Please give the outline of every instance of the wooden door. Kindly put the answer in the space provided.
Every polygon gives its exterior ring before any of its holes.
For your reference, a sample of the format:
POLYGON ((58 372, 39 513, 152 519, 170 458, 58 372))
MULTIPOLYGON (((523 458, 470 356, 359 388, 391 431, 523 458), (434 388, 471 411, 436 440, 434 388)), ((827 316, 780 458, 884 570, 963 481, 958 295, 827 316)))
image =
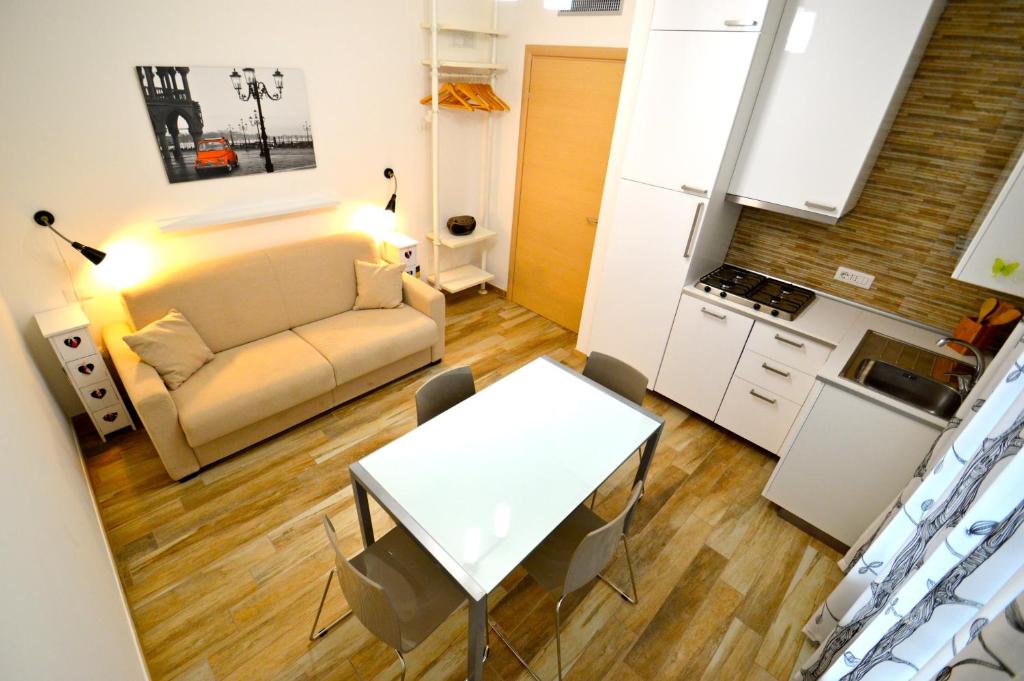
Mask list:
POLYGON ((622 79, 626 50, 607 48, 576 48, 527 46, 524 86, 510 283, 511 299, 568 329, 578 331, 588 276, 622 79))

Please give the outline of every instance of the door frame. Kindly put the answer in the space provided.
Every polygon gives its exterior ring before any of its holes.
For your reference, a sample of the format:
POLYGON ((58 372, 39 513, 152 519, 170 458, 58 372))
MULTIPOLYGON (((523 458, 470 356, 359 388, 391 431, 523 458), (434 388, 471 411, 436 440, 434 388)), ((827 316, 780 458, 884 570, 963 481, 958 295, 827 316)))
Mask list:
POLYGON ((546 57, 599 60, 626 61, 628 48, 572 46, 537 45, 527 44, 525 50, 520 116, 513 210, 513 215, 510 238, 510 250, 508 271, 507 298, 514 303, 514 285, 516 273, 519 217, 520 213, 524 157, 529 108, 529 96, 531 81, 532 64, 534 57, 546 57))

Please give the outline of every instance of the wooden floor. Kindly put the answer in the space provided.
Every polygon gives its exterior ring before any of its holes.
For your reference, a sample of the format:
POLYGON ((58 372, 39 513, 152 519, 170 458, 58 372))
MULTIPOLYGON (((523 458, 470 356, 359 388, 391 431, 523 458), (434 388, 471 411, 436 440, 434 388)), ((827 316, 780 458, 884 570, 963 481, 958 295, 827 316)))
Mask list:
MULTIPOLYGON (((143 432, 122 434, 106 445, 86 442, 87 466, 153 679, 186 681, 284 679, 397 680, 397 659, 351 618, 315 644, 306 640, 332 555, 322 531, 320 514, 330 514, 348 553, 360 550, 347 466, 415 426, 412 393, 428 377, 450 365, 470 364, 483 387, 543 353, 578 369, 583 365, 573 334, 491 293, 464 298, 448 306, 448 349, 444 365, 424 370, 306 423, 216 465, 181 484, 170 481, 143 432)), ((640 587, 640 604, 631 607, 601 583, 569 599, 564 640, 569 679, 619 681, 682 680, 786 681, 804 642, 799 630, 815 606, 838 582, 837 553, 780 519, 760 494, 776 460, 662 398, 650 394, 645 405, 666 417, 665 430, 630 539, 640 587)), ((528 577, 516 572, 491 597, 491 614, 547 679, 555 678, 553 604, 528 577)), ((463 608, 409 656, 409 679, 464 680, 466 614, 463 608)), ((489 681, 510 681, 527 678, 508 651, 495 639, 486 669, 489 681)), ((607 517, 621 507, 632 471, 628 463, 603 490, 598 507, 607 517)), ((611 578, 628 584, 621 558, 608 572, 611 578)), ((342 610, 341 596, 333 589, 329 616, 342 610)), ((391 522, 375 507, 375 525, 383 529, 391 522)))

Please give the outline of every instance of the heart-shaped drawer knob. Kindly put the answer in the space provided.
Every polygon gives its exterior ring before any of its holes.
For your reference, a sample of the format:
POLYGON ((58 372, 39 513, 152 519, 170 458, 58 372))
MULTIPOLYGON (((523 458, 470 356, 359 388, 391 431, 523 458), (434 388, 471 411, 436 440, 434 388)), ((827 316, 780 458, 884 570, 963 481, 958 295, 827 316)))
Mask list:
POLYGON ((85 363, 85 364, 78 366, 77 369, 79 372, 85 375, 89 375, 94 372, 96 366, 92 363, 85 363))
POLYGON ((80 336, 75 336, 64 339, 63 343, 69 348, 74 349, 78 348, 80 345, 82 340, 80 336))
POLYGON ((406 251, 404 252, 404 256, 406 259, 410 259, 412 255, 412 251, 406 251))
POLYGON ((103 399, 106 395, 108 391, 104 388, 100 388, 90 392, 90 396, 98 400, 103 399))
POLYGON ((119 415, 118 412, 113 412, 103 415, 103 420, 107 422, 112 422, 116 421, 119 415))

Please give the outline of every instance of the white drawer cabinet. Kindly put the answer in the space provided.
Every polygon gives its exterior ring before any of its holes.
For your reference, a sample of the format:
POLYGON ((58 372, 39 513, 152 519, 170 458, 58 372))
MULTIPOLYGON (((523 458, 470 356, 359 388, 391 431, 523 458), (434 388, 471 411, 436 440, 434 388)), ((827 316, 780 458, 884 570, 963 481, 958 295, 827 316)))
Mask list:
POLYGON ((784 330, 776 326, 764 322, 758 321, 751 332, 748 348, 766 357, 783 363, 808 374, 816 375, 827 360, 832 350, 830 346, 784 330))
POLYGON ((47 339, 86 411, 103 440, 108 434, 126 427, 136 428, 112 379, 106 364, 95 345, 88 331, 89 321, 78 304, 36 314, 35 318, 41 333, 47 339))
POLYGON ((609 354, 629 363, 649 378, 652 387, 662 359, 689 266, 688 249, 692 246, 703 212, 704 201, 692 196, 626 180, 620 180, 614 214, 605 222, 611 226, 607 250, 615 256, 608 258, 597 283, 600 305, 595 311, 591 334, 591 349, 609 354))
POLYGON ((788 511, 848 545, 852 544, 906 485, 925 452, 940 432, 937 428, 844 390, 818 382, 780 454, 781 459, 763 495, 788 511))
POLYGON ((789 0, 728 192, 736 201, 833 223, 854 207, 879 151, 945 3, 941 0, 789 0))
POLYGON ((755 33, 689 32, 652 31, 650 35, 623 164, 622 176, 631 180, 704 197, 709 195, 718 177, 759 36, 755 33))
POLYGON ((770 452, 777 453, 801 408, 801 404, 794 402, 735 375, 731 381, 715 421, 718 424, 770 452))
POLYGON ((803 404, 814 385, 815 377, 780 362, 764 356, 751 349, 749 340, 734 375, 798 404, 803 404))
POLYGON ((999 192, 989 212, 985 217, 954 273, 954 278, 981 286, 1017 296, 1024 296, 1024 156, 1022 156, 1010 174, 1006 183, 999 192), (996 267, 998 261, 1002 261, 1002 266, 996 267))
POLYGON ((748 317, 684 294, 680 300, 675 320, 655 387, 656 391, 709 419, 714 420, 754 322, 748 317))
POLYGON ((760 31, 764 21, 768 0, 656 0, 651 29, 656 30, 729 31, 760 31))

